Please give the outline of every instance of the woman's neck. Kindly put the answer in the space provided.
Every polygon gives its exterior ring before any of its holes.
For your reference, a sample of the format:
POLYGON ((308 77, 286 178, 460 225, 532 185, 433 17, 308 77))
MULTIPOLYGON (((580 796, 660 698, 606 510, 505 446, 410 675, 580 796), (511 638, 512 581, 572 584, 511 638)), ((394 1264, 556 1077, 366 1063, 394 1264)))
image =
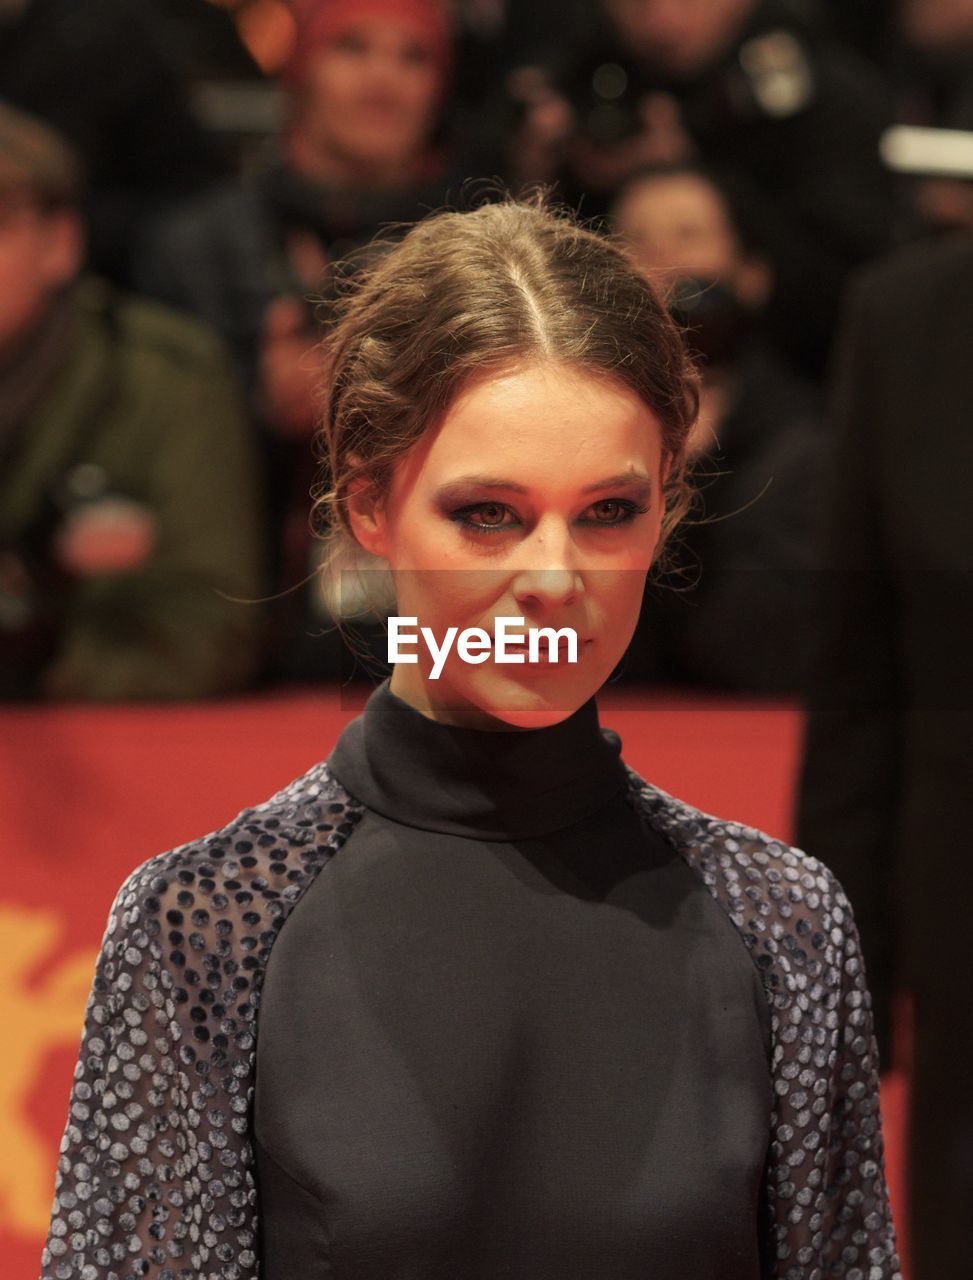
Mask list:
POLYGON ((524 727, 510 724, 481 710, 468 702, 451 699, 447 693, 433 692, 417 666, 394 665, 388 688, 392 693, 429 719, 442 723, 462 727, 498 731, 515 730, 524 727))

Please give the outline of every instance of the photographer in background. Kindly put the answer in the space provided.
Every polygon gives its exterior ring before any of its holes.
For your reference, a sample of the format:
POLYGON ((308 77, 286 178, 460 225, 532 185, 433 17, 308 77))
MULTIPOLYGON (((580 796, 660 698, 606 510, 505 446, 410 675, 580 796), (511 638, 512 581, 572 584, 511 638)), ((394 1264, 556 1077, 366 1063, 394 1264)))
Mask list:
POLYGON ((523 179, 561 178, 567 199, 588 215, 603 215, 625 182, 648 165, 675 163, 717 164, 748 185, 767 213, 766 251, 776 280, 769 306, 777 341, 786 355, 813 376, 821 375, 841 288, 848 271, 886 246, 890 232, 892 186, 881 165, 877 142, 892 113, 876 72, 809 19, 806 10, 784 0, 600 0, 601 28, 558 68, 552 68, 547 92, 535 84, 523 90, 528 105, 514 150, 531 160, 518 175, 523 179))
POLYGON ((881 1066, 909 1070, 908 1200, 911 1280, 964 1280, 973 1274, 973 1239, 968 1220, 973 1197, 973 1096, 968 1085, 973 1044, 973 954, 969 942, 973 890, 967 866, 969 839, 968 797, 973 793, 973 681, 969 656, 973 631, 973 429, 973 362, 973 235, 908 246, 860 275, 849 293, 839 338, 827 433, 822 508, 824 519, 805 748, 796 824, 800 846, 828 863, 853 901, 870 988, 881 1066), (893 1043, 894 1000, 900 990, 912 995, 912 1040, 893 1043))
POLYGON ((39 696, 100 699, 194 697, 236 689, 247 683, 256 668, 259 611, 227 598, 259 595, 259 521, 248 429, 220 343, 194 321, 119 291, 102 279, 80 276, 84 255, 78 160, 65 142, 41 121, 0 104, 0 697, 39 696))

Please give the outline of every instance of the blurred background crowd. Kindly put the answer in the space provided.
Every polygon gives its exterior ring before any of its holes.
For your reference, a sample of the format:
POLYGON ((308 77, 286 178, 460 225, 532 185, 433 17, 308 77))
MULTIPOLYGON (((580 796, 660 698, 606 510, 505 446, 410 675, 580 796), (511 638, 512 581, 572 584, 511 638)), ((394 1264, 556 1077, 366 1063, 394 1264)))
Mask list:
MULTIPOLYGON (((799 833, 843 878, 861 922, 884 1056, 890 1054, 890 995, 907 971, 923 1027, 915 1080, 928 1122, 913 1145, 916 1276, 973 1276, 971 1254, 942 1253, 944 1218, 963 1224, 973 1181, 973 1112, 944 1107, 973 1036, 943 967, 967 990, 970 962, 960 946, 973 901, 955 875, 969 762, 973 411, 973 0, 109 0, 0 0, 0 697, 10 700, 191 699, 347 675, 348 653, 316 585, 317 545, 310 522, 321 344, 340 284, 421 216, 544 184, 595 226, 622 237, 658 282, 701 363, 703 408, 693 446, 700 502, 647 590, 642 619, 618 681, 803 698, 810 712, 799 833)), ((363 643, 381 654, 380 629, 363 627, 363 643)))
POLYGON ((915 138, 964 139, 973 122, 973 4, 961 0, 507 0, 1 0, 0 34, 0 688, 7 698, 184 698, 339 675, 348 658, 315 588, 309 511, 321 338, 337 281, 428 210, 459 207, 542 183, 596 225, 623 236, 666 292, 703 365, 703 411, 696 444, 699 503, 664 571, 654 576, 638 637, 618 679, 781 694, 804 692, 821 528, 824 403, 841 300, 851 272, 906 242, 973 230, 973 163, 915 157, 915 138))

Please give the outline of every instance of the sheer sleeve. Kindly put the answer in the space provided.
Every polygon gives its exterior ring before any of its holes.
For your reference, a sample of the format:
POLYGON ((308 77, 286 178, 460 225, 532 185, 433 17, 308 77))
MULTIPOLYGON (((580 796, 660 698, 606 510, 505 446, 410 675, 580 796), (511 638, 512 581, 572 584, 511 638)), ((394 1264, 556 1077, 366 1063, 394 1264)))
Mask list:
POLYGON ((240 1280, 257 1274, 249 1211, 253 1198, 248 1156, 239 1123, 247 1100, 229 1064, 232 1055, 213 1042, 212 1014, 227 1028, 215 1034, 241 1041, 252 1018, 244 983, 207 965, 216 938, 209 922, 184 933, 185 913, 178 900, 193 891, 169 880, 150 863, 124 884, 113 906, 96 968, 57 1171, 51 1232, 42 1259, 43 1274, 59 1278, 132 1277, 219 1273, 218 1252, 236 1257, 240 1280), (186 948, 185 968, 178 972, 166 952, 186 948))
POLYGON ((877 1051, 871 1006, 855 920, 840 884, 822 864, 796 850, 777 852, 791 907, 787 933, 781 933, 775 965, 766 967, 773 998, 775 1108, 767 1191, 774 1238, 774 1276, 784 1280, 805 1280, 816 1274, 859 1280, 902 1280, 885 1173, 877 1051))
POLYGON ((765 1274, 769 1280, 902 1280, 885 1173, 877 1053, 870 1000, 853 912, 839 882, 820 861, 756 830, 700 813, 630 773, 635 802, 678 848, 734 923, 760 972, 771 1009, 772 1069, 775 1103, 771 1117, 763 1212, 765 1274))
POLYGON ((110 913, 90 995, 56 1174, 52 1222, 42 1257, 42 1280, 255 1280, 259 1271, 256 1203, 250 1121, 257 1011, 262 975, 277 931, 311 880, 344 839, 360 812, 321 766, 317 777, 244 815, 223 832, 153 859, 135 871, 119 891, 110 913))

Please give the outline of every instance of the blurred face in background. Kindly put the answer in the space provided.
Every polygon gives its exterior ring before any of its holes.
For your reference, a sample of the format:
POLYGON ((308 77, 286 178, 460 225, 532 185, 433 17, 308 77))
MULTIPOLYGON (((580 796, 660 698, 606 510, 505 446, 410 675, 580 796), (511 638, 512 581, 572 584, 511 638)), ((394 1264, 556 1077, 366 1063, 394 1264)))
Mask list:
POLYGON ((770 284, 767 264, 745 252, 734 227, 724 197, 715 184, 702 174, 679 173, 635 179, 623 192, 613 212, 614 228, 628 243, 642 269, 648 273, 663 292, 668 293, 678 279, 689 278, 722 283, 746 306, 759 307, 766 300, 770 284))
POLYGON ((679 80, 692 78, 703 71, 730 46, 747 16, 755 8, 755 0, 602 0, 607 12, 630 50, 640 59, 679 80))
POLYGON ((0 192, 0 355, 27 335, 41 320, 53 296, 72 280, 80 268, 82 253, 82 239, 78 216, 70 210, 44 210, 25 192, 0 192))
POLYGON ((299 126, 310 148, 362 177, 392 175, 409 167, 429 144, 442 92, 442 71, 433 47, 420 26, 393 13, 361 13, 309 54, 305 61, 299 126))

